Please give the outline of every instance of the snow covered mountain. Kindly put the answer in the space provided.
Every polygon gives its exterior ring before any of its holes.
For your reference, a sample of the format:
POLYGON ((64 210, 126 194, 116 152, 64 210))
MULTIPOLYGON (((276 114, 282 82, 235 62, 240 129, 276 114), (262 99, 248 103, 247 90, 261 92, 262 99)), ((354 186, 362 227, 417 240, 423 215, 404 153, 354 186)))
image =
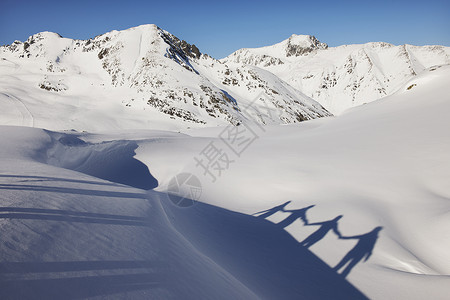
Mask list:
POLYGON ((257 67, 237 65, 231 67, 200 52, 198 48, 153 25, 144 25, 122 31, 113 31, 85 41, 63 38, 56 33, 44 32, 33 35, 24 43, 17 41, 10 45, 0 47, 0 99, 9 106, 1 124, 30 125, 46 128, 92 130, 105 129, 113 127, 132 128, 137 123, 147 122, 151 127, 161 123, 163 128, 207 125, 211 126, 229 124, 237 125, 250 119, 265 124, 276 124, 293 123, 330 115, 323 107, 271 73, 257 67), (87 120, 95 115, 99 122, 93 128, 86 128, 87 120))
MULTIPOLYGON (((284 126, 266 126, 260 137, 240 157, 230 156, 234 161, 214 183, 201 167, 196 166, 194 159, 210 141, 220 146, 219 128, 185 131, 191 138, 166 140, 170 145, 151 141, 141 142, 137 152, 137 158, 152 167, 152 173, 160 183, 158 190, 167 191, 166 185, 177 172, 191 172, 202 181, 202 202, 251 215, 261 211, 269 210, 266 218, 292 235, 300 243, 319 230, 321 221, 332 220, 342 214, 338 227, 343 236, 359 236, 383 226, 365 262, 361 251, 359 262, 346 278, 370 299, 448 299, 450 283, 450 239, 446 238, 450 232, 450 184, 450 137, 448 133, 450 104, 450 66, 428 68, 402 86, 392 96, 352 109, 348 113, 332 118, 325 118, 284 126), (306 214, 308 222, 317 226, 309 226, 295 213, 312 205, 306 214), (174 157, 169 166, 166 156, 174 157)), ((230 254, 225 261, 227 242, 207 244, 205 236, 216 237, 217 228, 225 227, 225 221, 212 228, 214 216, 187 209, 180 214, 189 214, 191 223, 173 219, 179 230, 187 234, 213 257, 223 260, 228 267, 238 258, 230 254)), ((333 268, 348 254, 356 254, 356 240, 344 240, 331 232, 309 249, 333 268)), ((266 250, 268 262, 279 255, 285 257, 284 266, 290 270, 297 270, 288 254, 282 250, 273 256, 272 241, 263 237, 263 247, 241 259, 243 265, 266 250)), ((358 299, 354 297, 295 294, 299 297, 288 297, 291 286, 285 286, 285 290, 276 297, 265 297, 269 299, 316 299, 358 299)), ((292 274, 297 285, 301 285, 315 274, 304 269, 303 274, 292 274)), ((268 272, 262 272, 264 264, 252 275, 264 277, 268 272)), ((280 275, 284 284, 291 279, 280 275)), ((320 285, 321 281, 312 280, 311 285, 320 285)), ((278 265, 275 272, 284 273, 278 265)), ((369 250, 373 244, 366 240, 369 250)), ((278 285, 275 279, 270 285, 278 285)), ((323 285, 325 290, 331 286, 323 285)))
POLYGON ((200 52, 198 48, 151 24, 122 31, 113 31, 85 41, 64 38, 48 31, 31 36, 27 41, 0 47, 0 218, 0 299, 76 299, 93 297, 119 299, 421 299, 447 299, 450 278, 449 233, 450 123, 449 48, 438 46, 395 46, 381 42, 331 48, 311 36, 293 36, 277 45, 256 49, 243 49, 220 61, 200 52), (188 200, 190 207, 175 206, 170 196, 187 181, 174 181, 183 173, 197 179, 199 198, 188 200), (329 119, 330 113, 303 91, 337 114, 348 108, 389 95, 382 99, 329 119))
MULTIPOLYGON (((341 116, 285 125, 254 126, 259 136, 240 156, 227 151, 232 162, 226 169, 211 169, 218 177, 215 183, 194 161, 208 145, 224 146, 219 134, 233 126, 185 129, 183 133, 151 130, 111 130, 101 133, 52 131, 22 126, 0 126, 0 288, 1 299, 304 299, 448 299, 450 283, 450 217, 450 137, 448 133, 450 104, 449 65, 425 70, 389 97, 354 109, 341 116), (190 172, 201 181, 202 194, 197 204, 182 208, 173 204, 167 196, 169 181, 181 172, 190 172), (336 232, 326 227, 335 219, 336 232)), ((98 120, 92 117, 86 127, 95 128, 98 120)))
POLYGON ((349 108, 373 101, 393 93, 409 80, 425 69, 437 65, 450 64, 450 48, 442 46, 420 46, 404 45, 396 46, 391 44, 380 42, 357 45, 345 45, 337 47, 329 47, 325 44, 318 41, 314 36, 304 35, 292 35, 291 37, 275 45, 260 48, 246 49, 240 49, 220 61, 230 65, 234 63, 251 65, 266 69, 317 101, 334 114, 339 114, 349 108))
POLYGON ((450 97, 448 48, 438 46, 416 47, 375 43, 331 48, 311 36, 294 36, 275 46, 240 51, 219 62, 190 44, 151 24, 122 31, 113 31, 86 41, 67 39, 49 31, 34 35, 26 41, 0 47, 0 235, 0 299, 355 299, 448 299, 450 282, 450 134, 450 97), (333 117, 318 103, 298 90, 302 89, 337 111, 390 94, 384 98, 333 117), (181 205, 172 198, 185 188, 195 199, 182 195, 189 205, 181 205))

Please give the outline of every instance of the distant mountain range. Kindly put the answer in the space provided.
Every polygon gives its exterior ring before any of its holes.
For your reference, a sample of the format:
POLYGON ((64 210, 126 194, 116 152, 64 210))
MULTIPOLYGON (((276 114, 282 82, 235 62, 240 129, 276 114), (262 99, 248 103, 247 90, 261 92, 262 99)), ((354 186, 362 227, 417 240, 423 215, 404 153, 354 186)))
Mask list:
POLYGON ((373 101, 393 93, 405 83, 424 70, 435 65, 450 64, 450 48, 442 46, 419 46, 405 45, 397 46, 382 42, 353 45, 345 45, 337 47, 329 47, 325 44, 318 41, 314 36, 304 35, 292 35, 290 38, 272 46, 249 49, 241 49, 220 61, 229 65, 253 65, 271 72, 291 85, 317 101, 334 114, 338 114, 349 108, 373 101))
POLYGON ((250 120, 263 124, 287 124, 331 115, 357 105, 372 101, 392 93, 402 84, 429 66, 450 63, 449 48, 441 46, 395 46, 384 43, 372 43, 331 48, 311 36, 295 35, 276 45, 253 49, 242 49, 221 60, 217 60, 202 52, 194 45, 189 44, 155 25, 144 25, 121 31, 113 31, 88 40, 66 39, 55 33, 44 32, 33 35, 26 41, 0 47, 0 98, 7 104, 2 124, 23 125, 32 122, 34 127, 101 130, 122 121, 121 128, 134 128, 160 123, 176 123, 178 127, 194 126, 237 125, 250 120), (83 128, 84 120, 88 118, 97 118, 99 122, 97 128, 83 128))

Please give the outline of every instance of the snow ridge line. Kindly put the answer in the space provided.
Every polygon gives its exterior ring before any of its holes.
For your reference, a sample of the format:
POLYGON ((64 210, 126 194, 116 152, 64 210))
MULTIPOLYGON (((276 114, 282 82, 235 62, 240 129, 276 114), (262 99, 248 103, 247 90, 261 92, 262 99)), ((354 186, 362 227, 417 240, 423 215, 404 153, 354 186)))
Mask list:
MULTIPOLYGON (((255 300, 260 298, 255 294, 255 292, 248 287, 217 263, 208 256, 202 252, 189 241, 184 235, 180 233, 172 223, 169 218, 163 204, 162 205, 162 200, 160 195, 157 195, 159 201, 157 201, 158 204, 164 216, 163 216, 166 220, 168 225, 173 232, 188 244, 199 256, 203 257, 208 261, 215 266, 224 274, 230 277, 240 284, 248 291, 255 296, 255 300)), ((150 198, 150 193, 155 191, 148 191, 147 194, 148 198, 150 198)))

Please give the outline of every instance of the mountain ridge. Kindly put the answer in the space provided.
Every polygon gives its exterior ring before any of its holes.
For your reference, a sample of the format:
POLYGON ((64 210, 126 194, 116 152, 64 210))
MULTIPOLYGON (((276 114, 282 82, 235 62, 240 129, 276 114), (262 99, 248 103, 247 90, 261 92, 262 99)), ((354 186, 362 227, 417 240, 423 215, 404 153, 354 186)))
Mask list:
MULTIPOLYGON (((195 126, 238 125, 249 121, 264 124, 288 124, 340 113, 352 107, 371 102, 391 94, 422 71, 432 66, 450 63, 450 47, 432 46, 395 45, 383 42, 376 42, 330 47, 312 35, 294 35, 274 45, 257 48, 242 48, 220 61, 201 51, 198 47, 183 40, 153 24, 146 24, 120 31, 114 30, 86 40, 63 38, 60 34, 46 31, 32 35, 24 42, 16 41, 12 44, 0 47, 0 67, 6 77, 5 82, 12 78, 21 78, 11 86, 19 86, 26 82, 28 88, 37 87, 49 93, 40 97, 57 99, 58 103, 67 103, 66 97, 83 96, 91 92, 99 102, 114 102, 122 107, 138 110, 139 118, 162 119, 169 122, 174 119, 185 123, 177 127, 195 126), (22 78, 30 78, 30 72, 37 76, 30 83, 22 78)), ((124 112, 132 120, 133 111, 124 112)))
MULTIPOLYGON (((332 115, 320 105, 283 81, 261 69, 248 66, 229 67, 199 50, 194 44, 190 44, 151 23, 121 31, 111 31, 88 40, 75 40, 64 38, 55 33, 45 32, 33 35, 24 43, 17 41, 11 45, 0 47, 0 54, 3 72, 6 77, 29 77, 30 73, 37 76, 27 84, 37 86, 47 92, 59 94, 58 101, 66 103, 65 96, 73 96, 89 86, 89 93, 97 92, 96 98, 122 98, 121 102, 122 106, 155 111, 174 119, 186 122, 211 126, 229 124, 238 125, 244 122, 253 121, 263 124, 279 124, 292 123, 332 115)), ((25 84, 22 79, 12 85, 25 84)))
MULTIPOLYGON (((271 72, 320 103, 334 114, 339 114, 348 109, 363 104, 368 103, 392 94, 406 82, 422 71, 435 65, 450 64, 450 47, 436 45, 428 46, 400 45, 398 46, 383 42, 372 42, 363 44, 343 45, 335 47, 311 47, 295 56, 289 54, 289 42, 292 37, 274 45, 257 48, 245 48, 237 50, 221 61, 228 64, 240 64, 257 66, 271 72)), ((317 40, 316 44, 323 44, 317 40)))

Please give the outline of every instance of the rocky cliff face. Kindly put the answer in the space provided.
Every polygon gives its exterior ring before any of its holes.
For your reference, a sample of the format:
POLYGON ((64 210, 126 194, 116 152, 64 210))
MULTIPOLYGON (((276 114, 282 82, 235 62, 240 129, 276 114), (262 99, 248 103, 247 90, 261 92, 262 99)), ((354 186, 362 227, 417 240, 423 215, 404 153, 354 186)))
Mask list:
POLYGON ((285 46, 286 50, 286 57, 295 56, 302 56, 318 50, 328 49, 328 45, 319 41, 313 36, 306 36, 292 35, 287 41, 285 46))

